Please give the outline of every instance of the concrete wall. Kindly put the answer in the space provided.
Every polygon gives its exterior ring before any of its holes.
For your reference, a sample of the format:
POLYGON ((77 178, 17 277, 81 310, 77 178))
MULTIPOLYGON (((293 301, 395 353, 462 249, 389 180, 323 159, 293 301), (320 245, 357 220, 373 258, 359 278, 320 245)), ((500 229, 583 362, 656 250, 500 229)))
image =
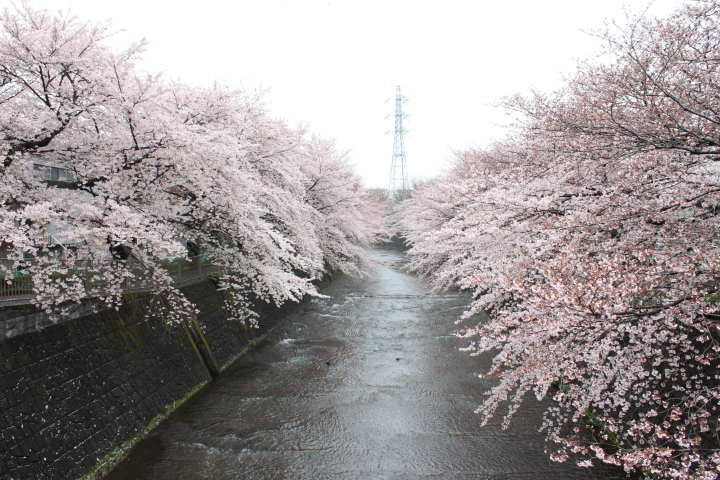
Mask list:
POLYGON ((11 336, 0 340, 0 479, 76 479, 88 472, 100 458, 132 437, 169 404, 183 397, 195 387, 211 379, 211 375, 245 348, 249 339, 260 335, 279 322, 294 305, 288 305, 280 309, 262 305, 259 329, 249 330, 237 322, 228 321, 221 307, 226 297, 207 280, 181 288, 202 312, 184 327, 170 329, 159 315, 146 318, 147 298, 138 298, 123 305, 119 310, 87 311, 77 318, 47 319, 40 314, 18 307, 0 312, 0 330, 11 336), (3 322, 12 327, 3 328, 3 322))

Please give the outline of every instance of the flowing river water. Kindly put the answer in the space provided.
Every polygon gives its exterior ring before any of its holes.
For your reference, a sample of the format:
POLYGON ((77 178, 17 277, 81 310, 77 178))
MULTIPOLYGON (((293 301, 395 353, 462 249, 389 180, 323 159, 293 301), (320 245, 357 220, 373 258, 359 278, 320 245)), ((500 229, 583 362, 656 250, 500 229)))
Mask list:
POLYGON ((473 357, 457 350, 468 342, 452 335, 457 320, 467 305, 469 296, 458 292, 430 293, 424 282, 399 270, 404 253, 390 247, 379 247, 373 252, 382 264, 369 278, 357 279, 342 275, 322 291, 331 298, 306 301, 288 320, 256 348, 248 352, 135 447, 129 456, 106 479, 407 479, 426 478, 449 479, 592 479, 626 478, 622 472, 605 467, 590 469, 551 462, 545 452, 544 433, 538 432, 543 410, 534 397, 527 400, 507 430, 500 429, 501 412, 486 427, 480 427, 480 417, 473 413, 490 385, 472 374, 487 370, 491 357, 473 357))

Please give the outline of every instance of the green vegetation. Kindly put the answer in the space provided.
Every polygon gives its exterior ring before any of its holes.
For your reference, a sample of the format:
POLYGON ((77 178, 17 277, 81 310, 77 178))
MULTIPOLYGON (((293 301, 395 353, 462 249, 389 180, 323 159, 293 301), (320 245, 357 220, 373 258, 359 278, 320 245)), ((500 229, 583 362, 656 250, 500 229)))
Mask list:
POLYGON ((607 441, 616 447, 623 448, 623 446, 618 440, 615 434, 610 430, 606 426, 599 418, 595 413, 585 409, 584 414, 586 423, 591 426, 600 434, 607 439, 607 441))
POLYGON ((562 377, 558 377, 550 384, 555 388, 556 388, 566 394, 570 392, 570 387, 564 382, 564 378, 562 377))
MULTIPOLYGON (((616 435, 612 431, 608 429, 604 422, 594 413, 588 410, 584 411, 585 422, 589 425, 608 442, 619 449, 628 449, 628 447, 619 442, 616 435)), ((644 478, 648 478, 652 480, 658 480, 658 476, 654 474, 648 469, 644 467, 636 467, 644 478)))
POLYGON ((118 447, 99 460, 93 469, 79 480, 94 480, 104 478, 108 473, 113 468, 123 460, 134 446, 147 436, 165 419, 175 410, 198 392, 202 388, 209 382, 202 382, 196 386, 180 399, 166 406, 165 411, 157 415, 149 422, 147 426, 137 432, 135 436, 118 447))
POLYGON ((263 340, 269 335, 275 331, 278 327, 285 323, 285 318, 282 321, 278 323, 261 336, 250 339, 247 343, 246 347, 226 361, 220 368, 220 372, 224 371, 228 367, 232 364, 245 353, 249 350, 254 348, 263 340))
POLYGON ((216 288, 220 286, 220 280, 223 275, 223 273, 219 271, 215 271, 217 272, 210 272, 205 275, 213 282, 213 283, 216 288))

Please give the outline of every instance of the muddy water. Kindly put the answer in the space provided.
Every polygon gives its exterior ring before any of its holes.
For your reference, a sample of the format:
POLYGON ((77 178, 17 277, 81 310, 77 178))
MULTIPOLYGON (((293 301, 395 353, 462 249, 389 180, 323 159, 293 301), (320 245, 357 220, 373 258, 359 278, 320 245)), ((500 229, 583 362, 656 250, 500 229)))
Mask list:
POLYGON ((615 470, 589 470, 551 462, 544 453, 544 435, 537 432, 540 422, 540 407, 532 402, 516 416, 510 429, 502 431, 497 423, 480 428, 475 410, 488 386, 472 375, 487 368, 489 358, 474 358, 456 350, 466 342, 450 335, 469 297, 458 293, 429 294, 425 284, 395 268, 404 255, 398 250, 378 248, 374 252, 384 265, 369 279, 357 280, 342 275, 323 291, 332 298, 314 300, 306 304, 260 346, 244 356, 136 447, 127 460, 112 472, 108 479, 407 479, 424 478, 455 479, 556 479, 625 478, 615 470))

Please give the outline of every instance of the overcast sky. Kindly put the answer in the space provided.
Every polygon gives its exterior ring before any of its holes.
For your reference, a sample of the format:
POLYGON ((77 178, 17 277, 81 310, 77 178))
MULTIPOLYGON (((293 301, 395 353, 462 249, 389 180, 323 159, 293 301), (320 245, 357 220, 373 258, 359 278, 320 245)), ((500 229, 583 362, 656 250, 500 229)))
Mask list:
MULTIPOLYGON (((393 122, 394 102, 384 102, 395 95, 395 84, 403 85, 411 133, 405 140, 410 177, 430 177, 439 173, 452 149, 486 145, 493 138, 503 137, 501 125, 509 120, 502 109, 490 106, 504 96, 534 88, 549 92, 562 86, 562 75, 572 73, 577 59, 587 57, 598 49, 597 40, 583 32, 601 28, 605 19, 625 20, 623 2, 634 13, 647 7, 648 0, 520 0, 503 2, 495 0, 456 1, 354 0, 206 0, 189 2, 157 0, 36 0, 31 4, 56 9, 69 7, 79 17, 91 20, 113 19, 115 28, 125 30, 112 41, 121 46, 146 36, 150 43, 141 68, 194 83, 206 84, 216 80, 226 84, 269 89, 265 97, 271 112, 294 126, 302 122, 322 136, 334 138, 342 149, 350 150, 353 162, 369 187, 387 187, 390 167, 393 122)), ((663 17, 681 4, 681 0, 656 0, 649 12, 663 17)), ((0 0, 0 5, 10 5, 10 0, 0 0)))

